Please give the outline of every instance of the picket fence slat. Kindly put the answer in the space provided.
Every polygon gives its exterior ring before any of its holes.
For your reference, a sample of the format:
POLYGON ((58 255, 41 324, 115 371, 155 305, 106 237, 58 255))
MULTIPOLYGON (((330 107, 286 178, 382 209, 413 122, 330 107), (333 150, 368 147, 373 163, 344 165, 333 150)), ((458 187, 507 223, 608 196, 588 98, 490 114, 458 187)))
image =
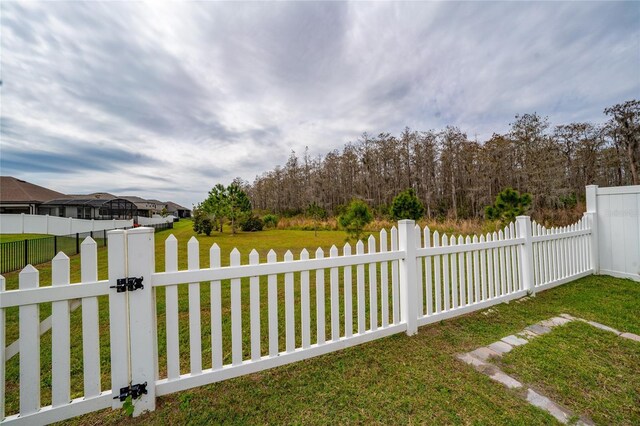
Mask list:
MULTIPOLYGON (((424 315, 425 308, 424 307, 424 292, 423 273, 422 262, 416 262, 416 271, 417 281, 416 285, 417 289, 418 311, 417 309, 418 316, 424 315)), ((422 236, 420 227, 417 224, 414 229, 415 235, 416 244, 416 248, 422 248, 421 241, 422 236)))
MULTIPOLYGON (((480 301, 480 290, 479 267, 479 253, 477 249, 472 252, 473 273, 474 279, 474 298, 476 303, 480 301)), ((472 241, 473 244, 478 244, 478 238, 474 234, 472 241)))
MULTIPOLYGON (((167 356, 167 376, 169 380, 174 380, 179 378, 180 374, 180 358, 179 335, 179 324, 178 285, 171 285, 166 287, 165 294, 166 328, 167 356)), ((165 241, 165 271, 178 271, 178 242, 174 235, 170 235, 165 241)))
MULTIPOLYGON (((231 280, 231 325, 232 361, 232 365, 240 365, 243 359, 242 348, 242 327, 241 304, 241 279, 237 278, 231 280)), ((235 247, 230 254, 230 265, 235 266, 240 265, 240 253, 235 247)))
MULTIPOLYGON (((223 362, 222 331, 222 322, 221 281, 210 281, 210 300, 211 322, 212 367, 215 370, 222 368, 223 362)), ((219 246, 215 242, 209 250, 210 264, 210 268, 219 268, 221 265, 221 255, 219 246)))
MULTIPOLYGON (((450 308, 450 285, 449 278, 450 274, 449 263, 449 259, 450 255, 446 254, 442 256, 443 270, 443 306, 442 310, 447 312, 450 308)), ((445 247, 449 246, 448 236, 445 233, 442 237, 442 241, 441 246, 445 247)))
MULTIPOLYGON (((20 391, 20 411, 21 415, 27 415, 35 413, 40 409, 40 354, 39 315, 39 305, 33 304, 31 305, 24 305, 19 307, 19 334, 20 358, 19 369, 20 391)), ((24 289, 37 288, 39 285, 39 272, 32 265, 28 265, 19 273, 19 289, 24 289)))
MULTIPOLYGON (((513 281, 511 259, 512 255, 511 248, 512 247, 508 247, 504 249, 505 251, 505 274, 506 272, 505 294, 511 293, 513 289, 513 281)), ((511 240, 511 230, 509 227, 505 227, 504 232, 505 240, 511 240)))
MULTIPOLYGON (((261 358, 260 331, 260 295, 259 276, 252 276, 250 279, 250 325, 251 347, 251 359, 255 361, 261 358)), ((259 253, 254 249, 250 252, 249 259, 249 263, 254 265, 259 263, 259 253)))
MULTIPOLYGON (((316 327, 317 345, 324 344, 326 340, 326 331, 325 300, 325 278, 324 269, 316 269, 316 327)), ((315 258, 320 259, 324 258, 324 251, 320 248, 318 248, 315 253, 315 258)))
MULTIPOLYGON (((201 353, 202 349, 201 336, 201 315, 200 292, 200 284, 197 282, 191 282, 188 286, 189 327, 190 364, 190 373, 193 375, 202 373, 202 358, 201 353)), ((200 268, 199 253, 199 242, 195 237, 191 237, 187 245, 188 263, 188 268, 192 270, 200 268)))
MULTIPOLYGON (((302 271, 300 276, 301 288, 301 321, 302 347, 305 349, 310 347, 310 292, 309 271, 302 271)), ((303 249, 300 255, 300 260, 305 260, 309 259, 309 254, 307 250, 303 249)))
MULTIPOLYGON (((432 258, 429 256, 424 257, 425 288, 426 298, 426 315, 432 315, 434 307, 433 300, 432 263, 432 258)), ((424 248, 431 248, 431 235, 429 227, 425 226, 423 234, 424 234, 424 248)), ((394 322, 397 322, 397 320, 394 316, 394 322)), ((394 249, 392 246, 392 250, 394 249)))
MULTIPOLYGON (((287 273, 284 278, 285 282, 285 344, 286 352, 292 352, 295 348, 295 323, 294 300, 294 294, 293 273, 287 273)), ((293 255, 291 251, 287 251, 284 256, 284 262, 293 262, 293 255)))
MULTIPOLYGON (((384 261, 380 265, 381 273, 381 299, 382 321, 382 327, 385 328, 389 325, 389 299, 388 266, 388 262, 384 261)), ((387 238, 386 230, 382 229, 380 232, 380 252, 388 252, 387 238)))
MULTIPOLYGON (((277 356, 279 351, 278 322, 278 312, 277 289, 277 275, 272 274, 268 276, 268 316, 269 338, 269 355, 273 357, 277 356)), ((274 250, 269 250, 267 257, 267 263, 272 264, 277 263, 277 256, 274 250)))
MULTIPOLYGON (((97 396, 101 393, 100 362, 99 327, 98 304, 98 299, 95 297, 82 298, 82 331, 83 353, 84 383, 84 395, 87 397, 93 397, 97 396)), ((87 282, 97 281, 97 244, 91 237, 87 237, 81 244, 81 282, 87 282)))
MULTIPOLYGON (((377 272, 376 263, 371 263, 368 265, 369 275, 369 302, 370 330, 377 330, 377 272)), ((376 241, 372 234, 368 239, 368 253, 376 253, 376 241)))
MULTIPOLYGON (((335 341, 339 339, 340 335, 339 299, 339 285, 338 268, 330 268, 330 292, 331 314, 331 332, 332 340, 335 341)), ((334 258, 338 257, 338 249, 334 244, 330 250, 330 257, 334 258)))
MULTIPOLYGON (((352 277, 352 266, 346 266, 343 270, 344 303, 345 331, 345 337, 348 338, 353 335, 353 320, 352 277)), ((351 247, 349 243, 346 243, 343 248, 343 257, 351 256, 351 247)))
MULTIPOLYGON (((435 302, 435 313, 441 313, 441 264, 440 255, 433 256, 434 266, 434 272, 435 302)), ((433 232, 433 247, 440 247, 440 236, 438 231, 433 232)))
MULTIPOLYGON (((395 324, 399 323, 400 319, 399 300, 399 272, 398 268, 399 260, 391 260, 391 271, 392 293, 393 317, 393 323, 395 324)), ((394 225, 391 229, 391 252, 398 252, 398 238, 397 229, 394 225)))
MULTIPOLYGON (((494 297, 496 298, 500 296, 500 284, 499 261, 499 248, 492 248, 491 251, 493 263, 492 273, 493 277, 493 281, 492 285, 494 297)), ((498 241, 498 234, 494 231, 491 235, 491 241, 498 241)))
MULTIPOLYGON (((357 329, 359 334, 364 333, 365 329, 365 293, 364 284, 365 280, 364 271, 364 264, 360 264, 356 266, 357 278, 356 293, 357 301, 357 329)), ((358 241, 356 245, 356 254, 360 255, 364 253, 364 245, 362 241, 358 241)))
MULTIPOLYGON (((459 255, 455 254, 450 255, 451 269, 451 282, 452 304, 452 309, 457 309, 459 305, 459 285, 458 268, 457 259, 459 255)), ((457 246, 457 238, 452 234, 449 244, 451 246, 457 246)))
MULTIPOLYGON (((70 310, 69 301, 58 301, 52 303, 52 335, 51 339, 52 343, 52 406, 56 407, 64 405, 69 403, 71 399, 70 394, 70 377, 71 379, 70 361, 71 357, 70 352, 70 310)), ((68 257, 63 252, 59 252, 52 260, 52 286, 64 286, 70 284, 70 262, 68 257)), ((0 345, 0 350, 4 348, 4 345, 0 345)))

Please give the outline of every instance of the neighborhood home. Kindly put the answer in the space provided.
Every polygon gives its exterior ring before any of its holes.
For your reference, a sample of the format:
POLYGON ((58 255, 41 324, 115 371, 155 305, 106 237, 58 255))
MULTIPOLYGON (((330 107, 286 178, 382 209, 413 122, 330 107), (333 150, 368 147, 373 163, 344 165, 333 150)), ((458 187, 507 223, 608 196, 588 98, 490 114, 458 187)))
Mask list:
POLYGON ((0 176, 0 213, 13 214, 40 214, 38 210, 40 205, 49 200, 67 197, 63 194, 10 176, 0 176))
POLYGON ((137 216, 150 218, 161 214, 164 208, 168 214, 178 218, 191 217, 191 210, 171 201, 148 200, 137 196, 118 196, 104 192, 83 195, 73 194, 65 194, 55 191, 9 176, 1 176, 0 181, 0 213, 13 214, 21 214, 44 215, 82 219, 110 220, 115 219, 136 219, 137 216))
POLYGON ((171 201, 166 202, 168 214, 173 215, 173 216, 179 218, 187 218, 191 216, 191 210, 178 204, 171 201))
POLYGON ((134 204, 137 210, 137 214, 138 216, 150 218, 154 215, 159 215, 166 204, 156 200, 147 200, 137 196, 123 196, 122 198, 134 204))
POLYGON ((96 219, 100 220, 111 219, 133 219, 139 214, 134 203, 122 198, 88 198, 84 198, 56 199, 48 201, 42 204, 37 214, 64 217, 71 217, 81 219, 96 219))

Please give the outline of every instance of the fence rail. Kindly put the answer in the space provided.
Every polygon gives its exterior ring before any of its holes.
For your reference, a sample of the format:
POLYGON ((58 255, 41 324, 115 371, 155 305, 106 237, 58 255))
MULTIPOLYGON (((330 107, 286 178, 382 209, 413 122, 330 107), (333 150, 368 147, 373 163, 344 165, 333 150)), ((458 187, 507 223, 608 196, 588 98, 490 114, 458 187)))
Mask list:
POLYGON ((355 245, 295 253, 288 251, 280 259, 272 249, 263 259, 255 249, 248 254, 248 262, 241 263, 241 253, 235 249, 228 254, 229 266, 222 267, 222 252, 215 243, 209 250, 208 268, 202 266, 199 243, 194 237, 187 244, 187 270, 178 270, 178 242, 172 234, 164 241, 164 272, 156 272, 154 229, 142 228, 109 232, 108 256, 109 280, 97 281, 97 243, 89 237, 81 245, 81 283, 69 285, 69 257, 60 252, 52 261, 52 286, 40 286, 38 271, 29 265, 20 272, 18 290, 4 291, 4 279, 0 277, 0 355, 0 418, 3 424, 42 423, 57 421, 106 407, 121 408, 120 398, 112 399, 125 386, 146 382, 148 392, 136 401, 134 415, 155 408, 155 397, 301 360, 398 333, 415 334, 418 326, 468 313, 567 282, 593 272, 592 212, 588 214, 574 226, 547 230, 523 217, 499 232, 471 237, 441 235, 407 221, 355 245), (76 371, 70 348, 70 300, 82 299, 82 360, 83 390, 70 398, 71 371, 76 371), (19 362, 19 390, 4 387, 7 362, 5 348, 7 344, 5 332, 7 312, 11 313, 14 327, 17 322, 21 356, 19 362), (99 336, 98 296, 108 296, 109 336, 99 336), (41 342, 39 307, 50 303, 52 339, 41 342), (49 384, 41 384, 40 344, 51 344, 52 364, 42 363, 52 372, 49 384), (116 280, 125 277, 143 277, 142 290, 115 292, 116 280), (110 362, 100 361, 100 339, 109 338, 110 362), (51 387, 51 404, 42 407, 40 393, 42 386, 51 387), (188 317, 179 314, 180 294, 186 294, 188 317), (111 389, 105 389, 100 377, 111 373, 111 389), (164 300, 155 300, 156 288, 164 288, 164 300), (9 410, 5 413, 6 389, 11 389, 9 410), (182 351, 188 351, 188 363, 180 363, 182 351), (188 330, 187 345, 179 332, 182 328, 188 330))

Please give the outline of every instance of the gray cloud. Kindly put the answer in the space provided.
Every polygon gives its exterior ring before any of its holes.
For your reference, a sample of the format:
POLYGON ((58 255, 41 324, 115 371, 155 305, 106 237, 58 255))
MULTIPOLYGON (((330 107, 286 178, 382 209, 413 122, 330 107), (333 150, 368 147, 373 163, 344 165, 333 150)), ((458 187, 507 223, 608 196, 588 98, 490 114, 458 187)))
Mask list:
POLYGON ((633 2, 338 3, 334 2, 230 3, 223 2, 155 3, 73 2, 1 3, 2 89, 0 164, 3 174, 13 174, 64 192, 122 191, 189 204, 201 200, 212 185, 239 176, 247 180, 286 161, 292 149, 301 155, 307 145, 312 155, 323 154, 359 137, 360 133, 399 132, 406 126, 422 130, 458 125, 471 137, 505 131, 515 114, 535 111, 558 123, 573 121, 603 121, 602 108, 640 95, 640 8, 633 2))

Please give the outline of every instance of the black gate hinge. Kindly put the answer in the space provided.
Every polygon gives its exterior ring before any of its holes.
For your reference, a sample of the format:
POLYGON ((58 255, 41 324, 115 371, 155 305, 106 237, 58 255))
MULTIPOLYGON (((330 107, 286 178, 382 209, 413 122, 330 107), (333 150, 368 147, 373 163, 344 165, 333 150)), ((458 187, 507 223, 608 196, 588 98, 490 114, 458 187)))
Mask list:
POLYGON ((143 394, 148 394, 147 387, 147 382, 145 382, 141 384, 136 384, 126 387, 120 388, 120 392, 118 396, 113 397, 113 399, 119 399, 122 403, 126 400, 128 396, 131 396, 133 400, 138 399, 143 394))
POLYGON ((117 279, 115 286, 110 286, 110 288, 115 288, 118 293, 129 291, 134 291, 138 289, 142 289, 145 287, 142 283, 144 277, 126 277, 128 278, 117 279))

